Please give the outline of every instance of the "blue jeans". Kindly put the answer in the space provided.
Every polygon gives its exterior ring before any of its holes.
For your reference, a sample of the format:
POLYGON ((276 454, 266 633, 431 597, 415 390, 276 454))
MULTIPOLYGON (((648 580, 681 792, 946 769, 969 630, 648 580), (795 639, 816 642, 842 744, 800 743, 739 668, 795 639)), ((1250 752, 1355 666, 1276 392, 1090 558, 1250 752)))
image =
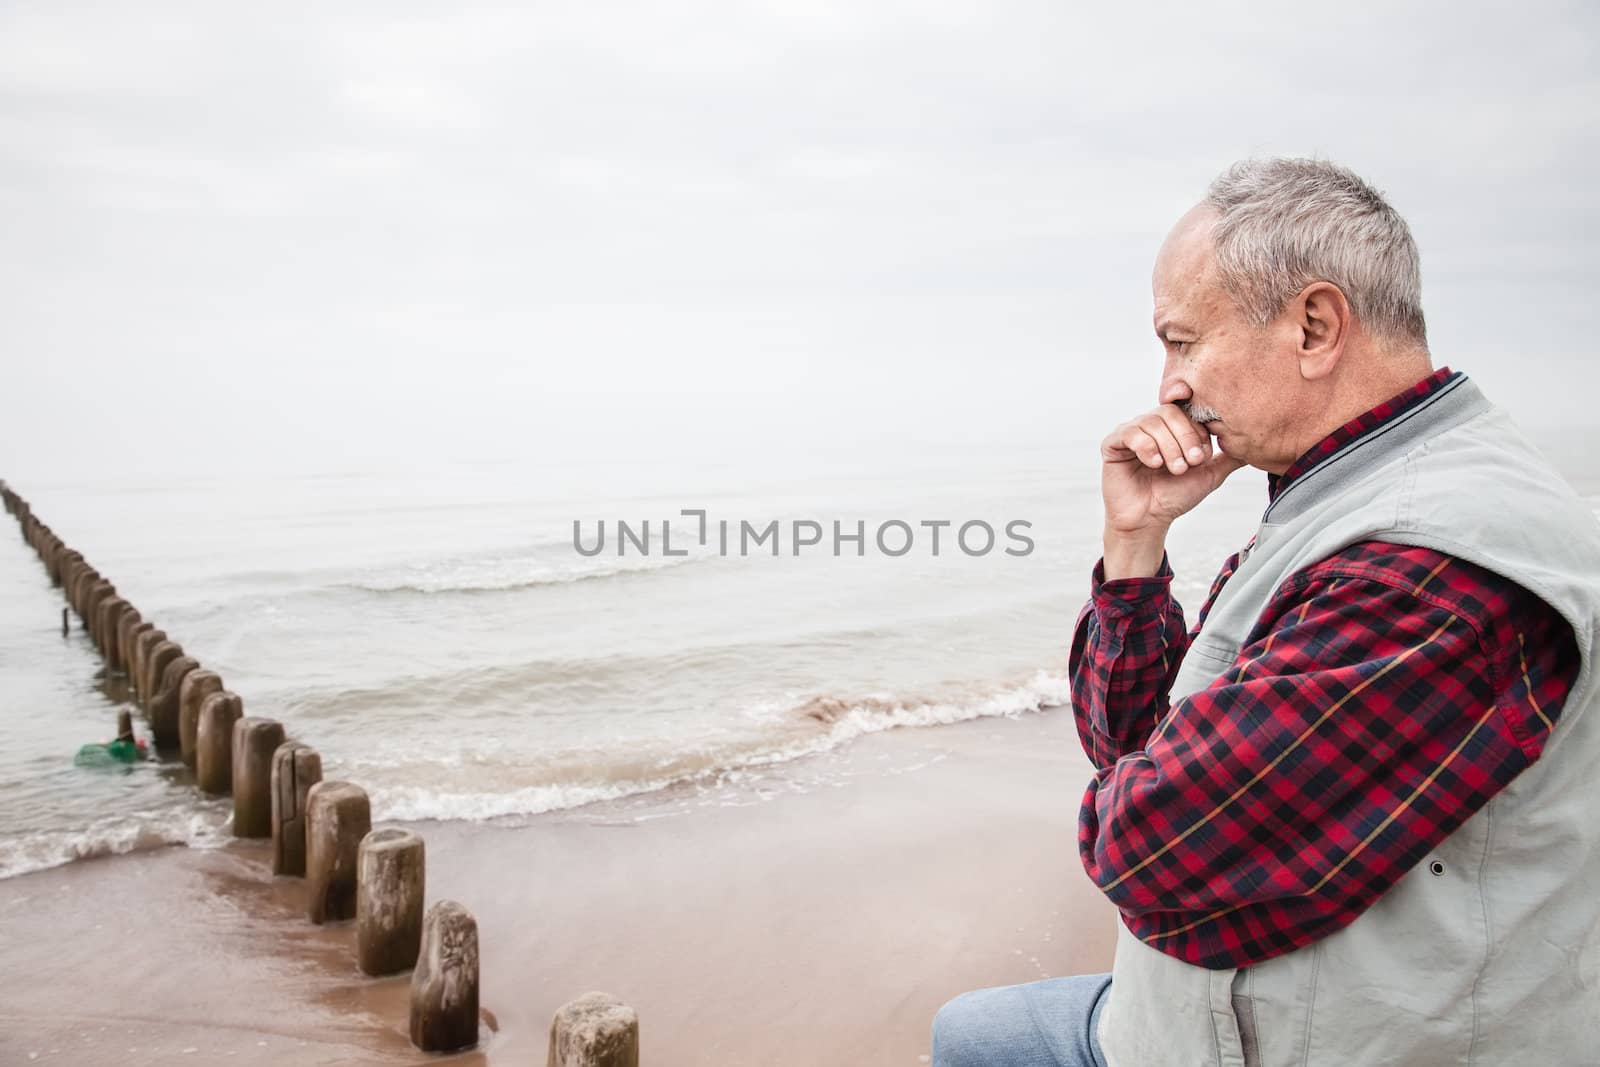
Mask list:
POLYGON ((1111 982, 1109 974, 1064 977, 972 991, 953 998, 939 1009, 932 1024, 931 1067, 1106 1067, 1095 1034, 1095 1025, 1111 982))

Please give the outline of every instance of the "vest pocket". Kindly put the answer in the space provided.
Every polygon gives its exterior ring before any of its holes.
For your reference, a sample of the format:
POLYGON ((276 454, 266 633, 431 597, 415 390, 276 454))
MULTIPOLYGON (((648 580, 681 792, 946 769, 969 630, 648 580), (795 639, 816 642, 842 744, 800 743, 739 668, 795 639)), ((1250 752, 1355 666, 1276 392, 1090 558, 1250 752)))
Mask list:
POLYGON ((1232 985, 1231 1001, 1237 1025, 1245 1067, 1261 1067, 1261 1060, 1254 1000, 1250 994, 1251 979, 1249 967, 1236 972, 1232 985))
POLYGON ((1318 941, 1289 953, 1237 971, 1229 989, 1245 1067, 1301 1065, 1308 1063, 1312 1030, 1316 1015, 1318 978, 1326 941, 1318 941))

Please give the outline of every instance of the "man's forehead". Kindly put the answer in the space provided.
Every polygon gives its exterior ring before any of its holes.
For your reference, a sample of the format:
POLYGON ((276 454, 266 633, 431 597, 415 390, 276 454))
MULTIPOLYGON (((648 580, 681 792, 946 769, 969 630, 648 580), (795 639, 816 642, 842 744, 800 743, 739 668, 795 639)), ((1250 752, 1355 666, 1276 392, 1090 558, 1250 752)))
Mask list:
POLYGON ((1164 241, 1157 255, 1152 273, 1152 293, 1154 300, 1153 322, 1158 333, 1188 325, 1185 309, 1204 299, 1211 289, 1210 276, 1213 264, 1210 231, 1216 212, 1208 206, 1201 203, 1179 219, 1164 241))
POLYGON ((1210 268, 1207 259, 1185 259, 1159 261, 1152 280, 1153 313, 1152 320, 1158 333, 1164 333, 1167 328, 1192 327, 1194 318, 1203 311, 1211 294, 1210 268))

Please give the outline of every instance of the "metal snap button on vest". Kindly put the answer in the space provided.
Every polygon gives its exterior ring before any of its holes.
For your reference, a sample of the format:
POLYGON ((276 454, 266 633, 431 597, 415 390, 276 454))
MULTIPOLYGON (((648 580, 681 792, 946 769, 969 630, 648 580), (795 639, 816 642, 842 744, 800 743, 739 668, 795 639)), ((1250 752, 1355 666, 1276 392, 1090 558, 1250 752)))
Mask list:
POLYGON ((1443 876, 1445 869, 1444 864, 1436 859, 1429 864, 1429 869, 1432 874, 1436 876, 1443 876))

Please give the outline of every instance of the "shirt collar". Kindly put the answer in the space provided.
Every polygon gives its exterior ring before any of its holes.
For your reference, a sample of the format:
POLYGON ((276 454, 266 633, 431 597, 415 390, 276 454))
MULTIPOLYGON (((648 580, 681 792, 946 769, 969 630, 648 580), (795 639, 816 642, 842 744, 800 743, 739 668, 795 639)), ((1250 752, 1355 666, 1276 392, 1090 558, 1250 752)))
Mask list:
POLYGON ((1375 432, 1426 399, 1452 380, 1463 375, 1446 366, 1439 369, 1406 390, 1366 411, 1335 430, 1302 454, 1280 476, 1269 472, 1267 476, 1269 503, 1294 482, 1351 442, 1375 432))

